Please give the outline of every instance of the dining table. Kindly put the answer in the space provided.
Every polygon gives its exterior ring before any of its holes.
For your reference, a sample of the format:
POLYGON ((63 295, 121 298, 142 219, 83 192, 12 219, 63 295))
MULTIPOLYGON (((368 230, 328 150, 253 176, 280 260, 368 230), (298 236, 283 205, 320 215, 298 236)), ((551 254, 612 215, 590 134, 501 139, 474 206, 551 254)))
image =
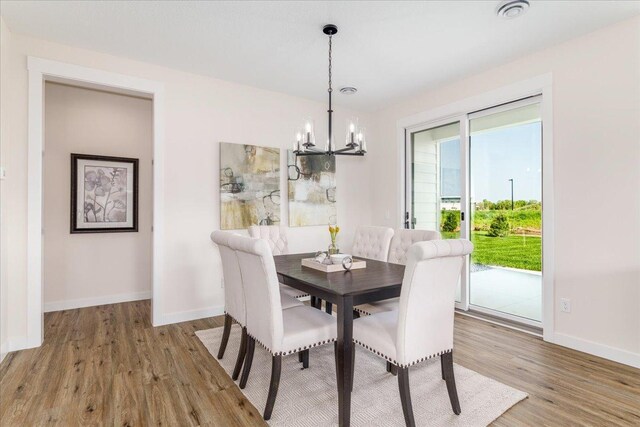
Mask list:
POLYGON ((303 258, 315 258, 313 253, 274 256, 276 269, 280 282, 304 292, 315 298, 324 300, 328 303, 336 306, 337 320, 337 335, 336 358, 338 402, 338 422, 340 426, 349 426, 351 413, 352 371, 354 351, 353 336, 354 306, 383 300, 399 296, 405 269, 404 265, 357 257, 366 261, 366 268, 328 273, 301 265, 303 258))

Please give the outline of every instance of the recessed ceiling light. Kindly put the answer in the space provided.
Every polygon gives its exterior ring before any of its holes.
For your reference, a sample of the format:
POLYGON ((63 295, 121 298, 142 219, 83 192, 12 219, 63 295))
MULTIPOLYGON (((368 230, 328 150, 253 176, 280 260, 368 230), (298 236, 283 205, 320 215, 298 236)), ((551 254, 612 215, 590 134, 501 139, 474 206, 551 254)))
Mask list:
POLYGON ((343 94, 350 95, 354 94, 357 92, 357 88, 349 86, 344 87, 340 88, 340 92, 343 94))
POLYGON ((522 15, 526 12, 530 5, 528 0, 507 0, 500 3, 498 7, 496 12, 498 16, 507 19, 511 19, 522 15))

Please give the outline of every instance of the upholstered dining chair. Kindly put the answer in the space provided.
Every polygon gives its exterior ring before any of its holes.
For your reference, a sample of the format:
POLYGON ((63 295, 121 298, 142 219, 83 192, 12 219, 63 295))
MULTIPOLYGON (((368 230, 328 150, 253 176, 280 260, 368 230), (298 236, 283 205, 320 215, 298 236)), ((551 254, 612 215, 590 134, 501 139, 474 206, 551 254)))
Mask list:
MULTIPOLYGON (((218 353, 217 358, 222 359, 226 350, 233 321, 240 325, 242 329, 241 342, 236 362, 232 376, 232 380, 237 380, 244 360, 247 342, 246 325, 246 316, 245 299, 240 268, 237 256, 235 250, 231 248, 231 241, 235 238, 240 236, 230 232, 218 231, 211 232, 211 239, 218 247, 222 263, 224 286, 225 316, 223 334, 218 353)), ((285 294, 281 293, 281 304, 284 309, 293 307, 303 305, 301 302, 285 294)))
POLYGON ((356 231, 352 248, 351 253, 354 257, 360 257, 383 261, 387 261, 387 259, 390 243, 394 233, 393 229, 387 227, 371 226, 359 226, 356 231))
MULTIPOLYGON (((285 226, 277 225, 251 225, 248 230, 250 237, 264 240, 268 243, 273 255, 284 255, 289 253, 288 246, 287 229, 285 226)), ((286 285, 280 283, 280 287, 283 292, 294 298, 300 298, 308 296, 308 294, 304 292, 286 285)))
POLYGON ((244 365, 239 388, 244 389, 247 383, 252 364, 256 340, 272 354, 272 367, 271 380, 264 415, 265 421, 270 419, 277 395, 281 373, 281 360, 283 356, 304 351, 317 346, 336 341, 337 335, 336 321, 334 317, 320 310, 304 305, 283 310, 279 296, 279 285, 274 261, 271 249, 265 240, 240 237, 231 241, 231 246, 236 252, 239 262, 246 304, 246 322, 248 341, 244 365))
POLYGON ((438 356, 441 358, 442 376, 445 381, 453 411, 457 415, 461 413, 455 382, 453 364, 453 338, 455 295, 456 284, 461 273, 464 257, 472 252, 473 246, 468 240, 458 239, 454 240, 436 240, 415 243, 409 248, 398 310, 380 313, 355 319, 353 325, 353 341, 395 365, 398 372, 398 383, 406 426, 415 426, 409 386, 409 367, 428 359, 438 356))
MULTIPOLYGON (((408 250, 413 244, 422 241, 441 240, 441 235, 438 231, 430 230, 402 229, 396 229, 391 240, 388 253, 387 262, 392 263, 406 265, 408 250)), ((369 315, 381 312, 389 311, 398 309, 399 298, 392 298, 382 301, 356 306, 355 309, 359 314, 369 315)))
POLYGON ((211 232, 211 239, 218 247, 222 264, 224 285, 225 317, 223 335, 217 356, 218 359, 222 359, 226 350, 231 329, 232 323, 234 321, 241 326, 242 330, 241 342, 232 377, 233 380, 237 380, 245 356, 247 339, 246 336, 246 314, 244 294, 239 264, 235 251, 229 245, 229 240, 234 234, 230 232, 218 231, 211 232))

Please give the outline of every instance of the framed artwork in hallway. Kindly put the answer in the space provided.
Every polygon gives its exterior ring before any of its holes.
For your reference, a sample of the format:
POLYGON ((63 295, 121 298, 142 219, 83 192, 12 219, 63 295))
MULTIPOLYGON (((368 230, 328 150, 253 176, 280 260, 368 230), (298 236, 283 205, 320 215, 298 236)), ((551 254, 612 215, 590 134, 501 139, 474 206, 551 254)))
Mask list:
POLYGON ((138 232, 138 159, 118 157, 79 154, 71 153, 71 233, 138 232))

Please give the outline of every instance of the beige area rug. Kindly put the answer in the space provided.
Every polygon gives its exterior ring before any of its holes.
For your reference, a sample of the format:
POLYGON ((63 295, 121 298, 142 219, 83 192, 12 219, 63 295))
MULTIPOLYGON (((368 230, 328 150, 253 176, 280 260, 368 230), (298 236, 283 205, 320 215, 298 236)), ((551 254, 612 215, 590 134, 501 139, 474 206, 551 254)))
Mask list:
MULTIPOLYGON (((441 378, 439 358, 434 358, 410 368, 410 383, 414 414, 418 426, 486 426, 518 402, 526 398, 527 394, 458 365, 453 365, 462 412, 458 417, 452 413, 445 382, 441 378)), ((283 357, 280 385, 270 425, 275 426, 328 426, 337 425, 337 392, 333 344, 310 349, 310 368, 302 370, 296 354, 283 357)), ((355 377, 351 414, 353 426, 405 426, 399 395, 397 378, 386 372, 385 361, 361 347, 356 346, 355 377)), ((259 412, 263 413, 269 386, 271 370, 271 355, 257 343, 248 383, 243 392, 259 412)), ((241 328, 234 324, 224 358, 218 361, 228 374, 232 373, 240 342, 241 328)), ((221 339, 223 327, 195 332, 215 360, 221 339)))

